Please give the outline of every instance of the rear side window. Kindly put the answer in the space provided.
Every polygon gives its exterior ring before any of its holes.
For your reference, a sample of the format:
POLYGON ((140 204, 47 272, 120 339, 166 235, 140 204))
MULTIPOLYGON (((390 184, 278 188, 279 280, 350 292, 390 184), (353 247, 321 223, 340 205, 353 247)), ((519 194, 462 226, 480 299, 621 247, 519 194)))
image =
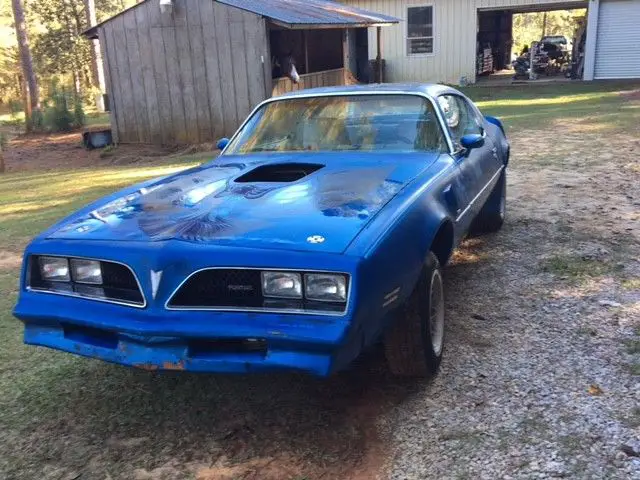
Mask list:
POLYGON ((465 135, 470 134, 483 134, 483 129, 475 109, 470 105, 468 101, 462 97, 455 95, 443 95, 437 98, 443 111, 446 123, 451 132, 452 138, 457 147, 460 143, 460 139, 465 135))

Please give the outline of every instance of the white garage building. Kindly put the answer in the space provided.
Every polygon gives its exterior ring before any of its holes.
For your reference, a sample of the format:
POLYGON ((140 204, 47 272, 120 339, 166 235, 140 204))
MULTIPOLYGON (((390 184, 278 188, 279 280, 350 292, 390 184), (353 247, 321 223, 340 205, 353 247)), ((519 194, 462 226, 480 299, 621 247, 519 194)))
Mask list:
POLYGON ((589 2, 587 40, 585 64, 585 80, 599 79, 640 78, 640 0, 594 0, 589 2))
MULTIPOLYGON (((400 0, 341 0, 347 4, 402 19, 399 24, 382 30, 382 56, 386 63, 386 81, 392 82, 413 81, 426 81, 452 83, 476 82, 476 43, 480 17, 495 12, 503 11, 510 16, 514 13, 582 8, 588 8, 584 68, 584 80, 628 78, 640 78, 640 0, 400 0)), ((376 58, 376 29, 369 29, 369 59, 376 58)))

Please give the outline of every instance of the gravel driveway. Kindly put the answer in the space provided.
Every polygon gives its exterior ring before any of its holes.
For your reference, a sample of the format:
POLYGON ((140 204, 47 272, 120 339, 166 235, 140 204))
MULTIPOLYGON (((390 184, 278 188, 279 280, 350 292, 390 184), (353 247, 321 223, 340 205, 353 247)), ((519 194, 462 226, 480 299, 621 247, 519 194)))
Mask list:
POLYGON ((508 220, 500 234, 467 241, 447 271, 449 324, 446 356, 439 377, 385 417, 383 424, 398 452, 389 473, 392 479, 575 478, 579 479, 640 478, 640 370, 638 362, 640 331, 640 142, 637 135, 587 134, 577 128, 562 135, 562 145, 550 149, 558 130, 518 134, 511 139, 513 156, 509 179, 508 220), (617 144, 619 158, 608 149, 617 144), (559 157, 549 159, 550 151, 559 157))

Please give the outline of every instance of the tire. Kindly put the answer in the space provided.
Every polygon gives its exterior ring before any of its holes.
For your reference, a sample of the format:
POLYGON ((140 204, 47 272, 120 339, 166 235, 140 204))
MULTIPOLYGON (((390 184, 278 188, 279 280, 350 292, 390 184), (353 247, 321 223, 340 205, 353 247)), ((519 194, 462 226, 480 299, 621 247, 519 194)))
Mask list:
POLYGON ((504 223, 506 215, 506 197, 507 193, 506 176, 506 168, 500 176, 498 183, 495 186, 485 204, 474 220, 470 229, 471 235, 478 235, 496 232, 500 230, 504 223))
POLYGON ((389 370, 396 376, 428 378, 436 374, 442 358, 444 348, 444 290, 442 269, 436 256, 431 251, 428 256, 416 287, 404 305, 399 308, 395 321, 384 335, 384 348, 389 370))

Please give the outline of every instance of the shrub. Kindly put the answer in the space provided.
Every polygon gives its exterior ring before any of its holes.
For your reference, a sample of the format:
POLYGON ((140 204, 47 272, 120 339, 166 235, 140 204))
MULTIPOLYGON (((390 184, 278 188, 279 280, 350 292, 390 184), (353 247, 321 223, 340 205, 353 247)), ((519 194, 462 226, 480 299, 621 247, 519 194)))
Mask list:
POLYGON ((76 97, 74 103, 74 127, 81 127, 85 125, 86 121, 86 117, 84 109, 82 100, 80 97, 76 97))
POLYGON ((52 86, 50 97, 45 101, 44 118, 44 126, 48 131, 55 132, 66 132, 72 130, 74 121, 74 119, 69 109, 67 97, 65 93, 52 86))
POLYGON ((24 105, 22 101, 14 99, 13 99, 9 101, 9 103, 10 111, 12 115, 12 117, 18 115, 24 111, 24 105))

